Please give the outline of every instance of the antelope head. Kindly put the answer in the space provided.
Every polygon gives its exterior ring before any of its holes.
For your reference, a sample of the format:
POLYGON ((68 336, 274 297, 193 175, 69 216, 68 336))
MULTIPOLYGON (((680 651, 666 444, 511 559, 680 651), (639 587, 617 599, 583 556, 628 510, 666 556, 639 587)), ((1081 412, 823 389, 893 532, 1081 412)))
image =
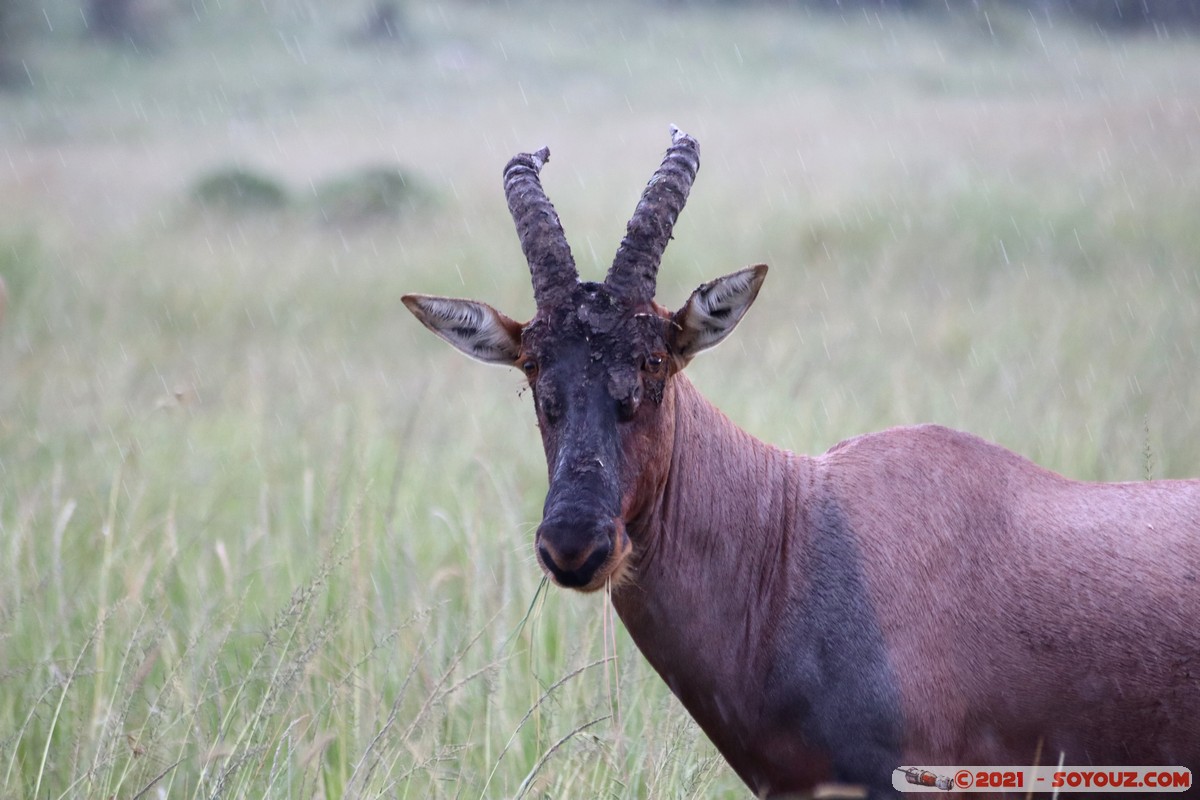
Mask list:
POLYGON ((719 343, 730 333, 754 300, 767 271, 766 265, 750 267, 699 286, 679 311, 673 313, 654 302, 657 269, 678 215, 682 211, 700 163, 697 140, 672 126, 672 145, 644 191, 604 282, 581 282, 559 219, 541 185, 539 174, 549 157, 548 149, 516 155, 504 169, 504 188, 532 279, 537 314, 524 325, 479 301, 406 294, 402 301, 426 327, 464 353, 483 362, 521 368, 529 382, 548 465, 549 487, 534 545, 539 564, 557 585, 589 592, 627 576, 644 524, 660 498, 670 467, 674 425, 672 379, 698 353, 719 343))

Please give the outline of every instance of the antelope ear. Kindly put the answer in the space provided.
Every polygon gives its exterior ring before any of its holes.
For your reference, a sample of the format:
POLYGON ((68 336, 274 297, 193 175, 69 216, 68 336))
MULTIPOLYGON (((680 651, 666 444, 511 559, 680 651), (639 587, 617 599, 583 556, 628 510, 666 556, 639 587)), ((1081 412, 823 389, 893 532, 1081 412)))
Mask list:
POLYGON ((520 353, 521 324, 482 302, 422 295, 408 294, 400 299, 425 327, 468 356, 486 363, 513 366, 520 353))
POLYGON ((734 329, 755 299, 767 273, 767 266, 759 264, 716 279, 697 288, 679 311, 674 314, 670 346, 674 355, 682 367, 698 353, 718 345, 734 329))

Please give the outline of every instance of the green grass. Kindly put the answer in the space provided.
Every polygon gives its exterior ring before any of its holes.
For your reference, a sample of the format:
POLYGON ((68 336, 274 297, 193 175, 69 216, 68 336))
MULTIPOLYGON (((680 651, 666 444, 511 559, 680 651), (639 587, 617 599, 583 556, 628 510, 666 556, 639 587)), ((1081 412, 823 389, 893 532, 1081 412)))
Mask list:
POLYGON ((0 100, 0 270, 11 297, 0 331, 0 796, 533 797, 744 797, 743 788, 630 644, 601 597, 542 590, 531 543, 545 489, 544 459, 518 374, 471 365, 423 331, 398 303, 406 290, 481 298, 520 318, 533 310, 527 275, 500 190, 499 170, 513 153, 549 143, 555 156, 543 175, 585 275, 601 275, 674 121, 701 139, 705 165, 661 271, 660 298, 676 306, 697 283, 752 262, 772 264, 764 293, 732 341, 689 368, 706 394, 755 435, 802 452, 820 452, 848 435, 927 420, 977 432, 1074 478, 1120 480, 1200 475, 1200 171, 1198 43, 1187 40, 1114 40, 1016 15, 939 20, 821 17, 781 8, 674 10, 666 6, 443 3, 409 8, 415 44, 404 49, 346 44, 356 17, 292 3, 196 4, 197 16, 163 16, 159 49, 139 54, 82 43, 68 3, 46 5, 45 25, 22 47, 31 85, 0 100), (384 164, 437 200, 386 219, 322 218, 318 192, 384 164), (201 180, 233 165, 287 187, 288 208, 196 215, 189 193, 201 180))

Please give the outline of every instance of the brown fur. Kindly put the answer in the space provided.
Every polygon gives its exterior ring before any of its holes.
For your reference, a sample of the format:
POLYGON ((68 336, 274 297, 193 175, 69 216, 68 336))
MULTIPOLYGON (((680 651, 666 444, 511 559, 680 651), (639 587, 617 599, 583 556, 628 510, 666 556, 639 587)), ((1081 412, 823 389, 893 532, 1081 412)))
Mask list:
POLYGON ((678 374, 670 382, 659 413, 657 457, 629 453, 642 470, 641 492, 625 505, 646 510, 628 525, 634 544, 629 579, 612 601, 642 652, 751 787, 761 794, 803 790, 831 777, 829 759, 775 717, 766 677, 787 647, 782 631, 790 600, 824 579, 805 563, 813 507, 829 501, 842 508, 862 554, 864 573, 902 699, 902 751, 906 764, 1028 765, 1041 747, 1042 763, 1056 763, 1061 750, 1068 764, 1200 765, 1200 480, 1095 485, 1070 481, 984 440, 935 426, 896 429, 852 439, 813 459, 762 444, 737 428, 678 374))

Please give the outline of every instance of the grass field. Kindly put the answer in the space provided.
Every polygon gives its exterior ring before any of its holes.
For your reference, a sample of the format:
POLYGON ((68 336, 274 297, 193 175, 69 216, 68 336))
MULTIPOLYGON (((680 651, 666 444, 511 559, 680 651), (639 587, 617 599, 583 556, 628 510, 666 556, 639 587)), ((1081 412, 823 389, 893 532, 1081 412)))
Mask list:
POLYGON ((544 458, 519 374, 472 365, 426 333, 399 305, 404 291, 479 297, 522 319, 533 311, 528 277, 500 189, 500 169, 511 154, 549 144, 554 158, 543 174, 585 276, 602 275, 643 184, 660 160, 672 121, 700 139, 705 163, 660 274, 660 300, 677 306, 697 283, 754 262, 772 265, 761 299, 731 341, 689 368, 700 388, 747 431, 793 450, 816 453, 855 433, 926 420, 974 431, 1071 477, 1126 481, 1200 474, 1200 42, 1152 37, 1112 40, 1065 23, 999 12, 926 22, 899 17, 813 16, 798 10, 518 2, 410 4, 407 46, 351 44, 355 14, 272 0, 194 4, 187 14, 160 8, 158 47, 137 53, 82 41, 75 5, 50 3, 22 49, 29 85, 0 97, 0 270, 11 295, 0 331, 0 797, 740 797, 746 792, 628 641, 602 597, 540 590, 531 541, 545 490, 544 458), (234 170, 262 179, 279 202, 229 194, 195 199, 202 181, 234 170), (369 187, 345 202, 365 168, 405 177, 399 201, 380 202, 369 187))

